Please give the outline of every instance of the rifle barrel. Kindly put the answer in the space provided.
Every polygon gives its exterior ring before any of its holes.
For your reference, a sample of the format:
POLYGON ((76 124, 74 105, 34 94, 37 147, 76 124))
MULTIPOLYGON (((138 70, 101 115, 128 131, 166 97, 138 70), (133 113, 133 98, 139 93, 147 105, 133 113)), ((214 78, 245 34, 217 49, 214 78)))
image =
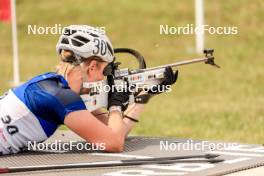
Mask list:
POLYGON ((196 63, 200 62, 204 62, 208 61, 208 58, 198 58, 196 59, 188 60, 184 61, 180 61, 175 63, 165 65, 154 67, 143 69, 140 70, 144 71, 148 71, 156 69, 163 68, 170 66, 173 67, 185 65, 196 63))

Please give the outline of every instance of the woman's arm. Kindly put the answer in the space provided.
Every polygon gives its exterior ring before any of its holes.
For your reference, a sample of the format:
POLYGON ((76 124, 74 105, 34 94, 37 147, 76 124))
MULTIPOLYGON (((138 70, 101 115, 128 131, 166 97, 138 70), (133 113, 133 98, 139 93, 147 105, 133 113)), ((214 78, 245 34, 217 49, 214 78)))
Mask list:
MULTIPOLYGON (((128 116, 136 120, 138 120, 142 111, 143 111, 145 106, 144 104, 140 104, 134 103, 130 105, 129 105, 127 110, 125 111, 124 115, 127 116, 128 116)), ((126 136, 128 135, 131 130, 132 130, 135 125, 135 122, 125 117, 124 116, 123 121, 126 125, 126 136)))
POLYGON ((77 134, 88 142, 93 143, 104 143, 105 145, 105 150, 111 152, 119 152, 123 151, 124 144, 125 138, 127 132, 125 123, 123 122, 121 114, 117 111, 112 111, 109 115, 108 125, 106 125, 100 121, 87 110, 80 110, 82 111, 77 111, 69 113, 65 118, 64 123, 64 124, 77 134))
POLYGON ((103 109, 99 109, 95 110, 91 112, 95 117, 106 125, 108 124, 108 119, 109 119, 108 115, 108 111, 103 111, 103 109))
MULTIPOLYGON (((138 120, 141 113, 144 109, 144 104, 138 104, 134 103, 130 105, 129 105, 127 109, 124 113, 125 116, 128 116, 133 118, 137 120, 138 120)), ((108 119, 109 121, 108 112, 105 112, 100 109, 93 111, 92 113, 95 117, 106 125, 108 125, 108 119)), ((123 121, 125 124, 127 129, 126 130, 126 136, 128 135, 131 130, 132 130, 135 125, 135 122, 125 117, 124 119, 123 117, 123 121)))
MULTIPOLYGON (((69 127, 69 128, 87 141, 93 143, 105 143, 105 150, 111 152, 119 152, 123 151, 124 146, 125 138, 130 131, 134 125, 134 122, 128 119, 123 119, 121 111, 122 109, 126 109, 124 105, 128 102, 129 98, 128 92, 119 92, 115 90, 110 94, 109 103, 109 117, 107 121, 101 121, 96 118, 92 113, 87 110, 83 110, 77 111, 72 112, 67 115, 64 120, 64 124, 69 127)), ((138 118, 139 114, 142 110, 143 105, 134 104, 129 107, 125 113, 125 114, 134 118, 138 118)), ((97 112, 92 112, 95 114, 97 112)))

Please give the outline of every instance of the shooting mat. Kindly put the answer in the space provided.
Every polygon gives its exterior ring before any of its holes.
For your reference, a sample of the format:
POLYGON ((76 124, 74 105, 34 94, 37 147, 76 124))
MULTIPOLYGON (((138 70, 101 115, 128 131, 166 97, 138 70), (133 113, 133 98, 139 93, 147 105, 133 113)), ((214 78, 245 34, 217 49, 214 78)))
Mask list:
MULTIPOLYGON (((179 175, 190 176, 219 175, 230 174, 230 176, 239 175, 259 175, 264 174, 264 161, 264 147, 260 145, 246 144, 235 144, 212 141, 204 141, 185 139, 179 139, 156 137, 131 136, 127 138, 125 146, 125 151, 121 153, 105 153, 96 151, 78 150, 74 148, 70 151, 62 153, 48 151, 44 152, 34 151, 21 153, 16 155, 0 156, 0 167, 24 166, 33 165, 48 165, 55 164, 78 163, 86 162, 107 161, 130 159, 152 157, 159 157, 191 155, 210 154, 219 154, 218 159, 223 159, 226 161, 219 163, 186 163, 164 164, 161 165, 157 164, 138 166, 131 166, 104 168, 88 169, 71 169, 25 172, 2 174, 5 175, 15 175, 24 176, 34 175, 47 176, 51 175, 57 176, 64 175, 62 176, 83 175, 95 175, 116 176, 145 175, 143 176, 166 175, 179 175), (187 151, 183 144, 190 144, 206 144, 205 147, 200 150, 191 149, 190 145, 187 151), (213 147, 220 143, 224 147, 219 150, 217 150, 213 147), (178 148, 175 150, 175 145, 178 148)), ((69 131, 58 131, 54 136, 45 142, 49 143, 58 140, 63 143, 66 143, 70 141, 76 141, 76 143, 82 143, 82 139, 69 131)))

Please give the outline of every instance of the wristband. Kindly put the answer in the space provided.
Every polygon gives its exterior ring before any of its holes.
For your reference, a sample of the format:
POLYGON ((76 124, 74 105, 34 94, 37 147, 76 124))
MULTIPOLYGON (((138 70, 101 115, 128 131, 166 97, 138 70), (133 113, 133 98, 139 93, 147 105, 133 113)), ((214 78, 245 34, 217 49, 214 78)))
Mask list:
POLYGON ((133 118, 126 115, 123 117, 126 118, 136 123, 140 122, 139 121, 139 120, 133 118))
POLYGON ((109 111, 110 113, 114 111, 118 111, 121 115, 122 114, 122 110, 120 106, 111 106, 109 109, 109 111))

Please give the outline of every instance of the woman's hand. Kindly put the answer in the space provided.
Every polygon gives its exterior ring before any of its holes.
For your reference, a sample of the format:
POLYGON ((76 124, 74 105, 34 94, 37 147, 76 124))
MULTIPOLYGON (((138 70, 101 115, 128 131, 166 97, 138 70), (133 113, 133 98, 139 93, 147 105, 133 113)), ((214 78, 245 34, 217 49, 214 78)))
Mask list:
POLYGON ((125 111, 127 109, 129 102, 129 93, 128 89, 124 88, 123 89, 118 91, 114 86, 110 93, 109 91, 108 100, 108 111, 111 107, 115 106, 120 107, 122 111, 125 111))
POLYGON ((175 73, 174 73, 171 67, 169 66, 165 68, 164 77, 163 81, 158 85, 153 86, 148 92, 149 93, 153 94, 157 94, 161 93, 166 92, 167 88, 167 86, 169 86, 175 83, 176 83, 178 76, 178 71, 177 69, 175 73))
POLYGON ((144 90, 137 95, 135 101, 140 104, 146 104, 149 100, 149 99, 155 95, 162 93, 167 91, 167 87, 175 83, 176 83, 178 76, 178 70, 174 73, 171 67, 166 67, 165 69, 164 76, 164 80, 158 85, 153 86, 152 88, 146 91, 144 91, 144 90))

